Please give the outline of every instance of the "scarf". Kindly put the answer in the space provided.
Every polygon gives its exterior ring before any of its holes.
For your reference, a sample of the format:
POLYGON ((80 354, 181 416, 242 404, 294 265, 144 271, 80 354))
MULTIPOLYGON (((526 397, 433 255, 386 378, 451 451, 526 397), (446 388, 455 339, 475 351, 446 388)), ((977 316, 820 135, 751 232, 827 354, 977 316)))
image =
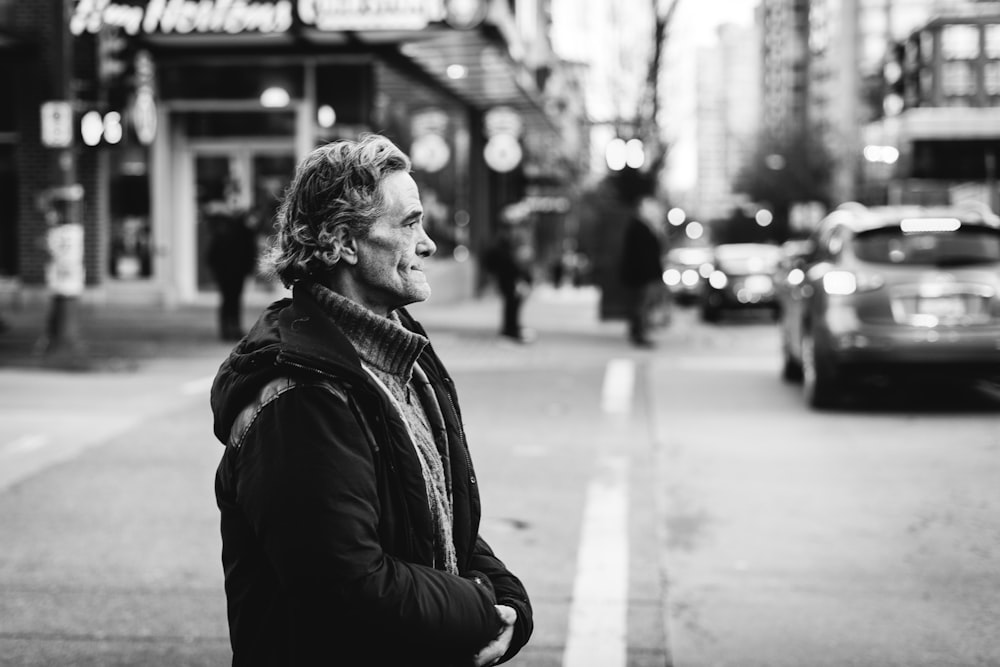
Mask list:
POLYGON ((453 537, 453 511, 449 480, 425 409, 414 386, 415 376, 425 377, 415 362, 429 341, 425 337, 403 328, 396 313, 383 317, 323 286, 314 283, 309 291, 333 318, 357 351, 363 367, 388 397, 406 426, 420 464, 435 532, 435 567, 457 575, 458 569, 453 537))

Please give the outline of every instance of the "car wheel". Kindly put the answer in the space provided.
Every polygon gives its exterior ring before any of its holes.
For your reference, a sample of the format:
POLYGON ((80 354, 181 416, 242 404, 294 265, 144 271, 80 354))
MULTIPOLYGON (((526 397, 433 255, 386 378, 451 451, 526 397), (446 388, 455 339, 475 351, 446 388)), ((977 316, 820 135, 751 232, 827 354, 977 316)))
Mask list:
POLYGON ((789 382, 801 382, 803 379, 803 371, 802 366, 799 361, 792 356, 785 345, 783 345, 783 360, 781 374, 782 379, 789 382))
POLYGON ((807 404, 811 407, 821 409, 835 406, 840 397, 840 385, 834 365, 817 350, 814 337, 811 333, 807 333, 802 336, 801 347, 801 368, 804 394, 807 404))

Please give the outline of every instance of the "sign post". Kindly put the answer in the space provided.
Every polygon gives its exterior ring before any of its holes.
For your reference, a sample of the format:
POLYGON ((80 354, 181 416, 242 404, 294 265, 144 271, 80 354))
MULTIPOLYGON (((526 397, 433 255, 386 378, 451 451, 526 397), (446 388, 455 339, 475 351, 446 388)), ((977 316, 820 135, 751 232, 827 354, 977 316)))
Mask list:
POLYGON ((74 99, 73 80, 73 40, 68 26, 73 10, 74 0, 62 0, 63 19, 60 39, 56 42, 59 52, 54 65, 54 79, 63 99, 43 103, 41 111, 41 143, 53 150, 55 184, 40 193, 37 198, 37 206, 46 226, 44 238, 49 257, 46 266, 46 281, 51 297, 50 308, 44 332, 38 346, 51 364, 79 368, 87 365, 79 329, 79 299, 84 289, 84 230, 80 217, 81 202, 84 196, 84 187, 78 183, 73 120, 74 99))

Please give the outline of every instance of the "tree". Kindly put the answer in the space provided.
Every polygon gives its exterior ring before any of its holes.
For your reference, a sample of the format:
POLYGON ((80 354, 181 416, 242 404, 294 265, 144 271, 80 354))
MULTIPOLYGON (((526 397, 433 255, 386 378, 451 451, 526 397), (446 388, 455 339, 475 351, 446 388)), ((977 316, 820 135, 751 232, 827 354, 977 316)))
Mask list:
POLYGON ((817 132, 806 131, 791 134, 781 139, 762 137, 747 163, 740 171, 735 180, 734 189, 747 195, 751 201, 769 207, 774 216, 772 236, 787 239, 789 211, 793 203, 818 201, 827 206, 831 203, 830 187, 834 161, 825 145, 819 140, 817 132))

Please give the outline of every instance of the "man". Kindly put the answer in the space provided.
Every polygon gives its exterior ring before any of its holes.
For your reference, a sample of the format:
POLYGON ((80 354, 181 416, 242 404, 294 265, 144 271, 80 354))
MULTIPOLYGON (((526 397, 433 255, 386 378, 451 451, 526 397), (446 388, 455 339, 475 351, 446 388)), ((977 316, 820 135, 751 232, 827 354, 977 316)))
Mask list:
POLYGON ((634 212, 626 226, 620 262, 620 275, 626 290, 628 317, 628 334, 631 343, 638 347, 652 347, 653 343, 649 336, 651 313, 662 293, 662 247, 660 239, 660 228, 664 217, 662 204, 652 193, 640 196, 634 212))
POLYGON ((529 263, 525 255, 528 250, 527 245, 518 239, 518 231, 514 222, 504 218, 499 227, 496 240, 487 252, 485 258, 485 268, 492 273, 502 300, 501 325, 500 335, 517 342, 526 343, 531 341, 532 335, 521 326, 521 308, 531 289, 533 280, 529 263))
POLYGON ((225 186, 224 201, 208 208, 206 215, 210 237, 207 252, 207 260, 220 294, 219 312, 219 334, 222 340, 237 341, 244 335, 242 322, 243 294, 247 277, 253 274, 256 265, 257 245, 256 231, 250 227, 250 219, 241 203, 238 183, 230 180, 225 186))
POLYGON ((427 299, 431 293, 423 268, 436 248, 422 226, 422 208, 408 158, 384 137, 369 135, 357 142, 339 141, 318 148, 300 164, 278 214, 278 234, 269 259, 277 276, 294 291, 292 297, 272 304, 220 368, 211 393, 216 436, 227 445, 216 478, 234 665, 305 665, 437 667, 498 664, 511 658, 527 642, 532 630, 532 610, 523 586, 479 536, 480 500, 453 383, 420 327, 403 307, 427 299))

